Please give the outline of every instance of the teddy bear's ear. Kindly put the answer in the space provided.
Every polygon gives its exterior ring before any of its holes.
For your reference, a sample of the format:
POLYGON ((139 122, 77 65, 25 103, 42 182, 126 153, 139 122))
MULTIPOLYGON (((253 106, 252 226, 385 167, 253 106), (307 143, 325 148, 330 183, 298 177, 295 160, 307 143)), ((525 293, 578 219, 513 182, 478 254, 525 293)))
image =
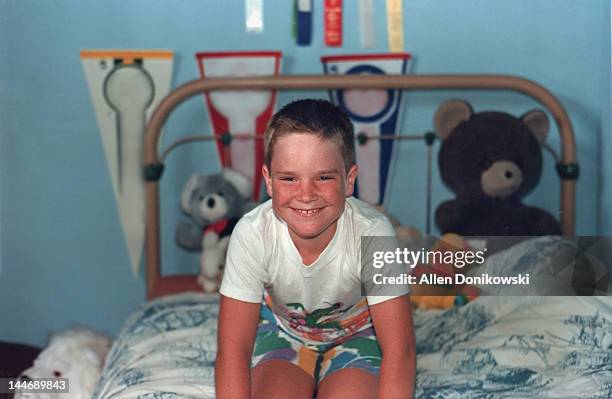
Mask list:
POLYGON ((436 133, 440 139, 445 140, 459 123, 469 120, 473 112, 472 107, 466 101, 460 100, 450 100, 441 104, 436 111, 434 117, 434 125, 436 133))
POLYGON ((536 109, 527 112, 521 116, 521 120, 526 124, 534 135, 537 140, 540 144, 544 144, 546 140, 550 125, 549 120, 547 116, 543 111, 536 109))
POLYGON ((238 172, 231 169, 224 169, 222 173, 223 177, 236 187, 236 188, 243 197, 244 199, 248 199, 250 197, 252 188, 250 180, 246 177, 238 172))
POLYGON ((200 176, 195 174, 190 177, 185 185, 181 194, 181 208, 185 213, 190 214, 190 206, 189 206, 192 194, 195 189, 198 185, 200 176))

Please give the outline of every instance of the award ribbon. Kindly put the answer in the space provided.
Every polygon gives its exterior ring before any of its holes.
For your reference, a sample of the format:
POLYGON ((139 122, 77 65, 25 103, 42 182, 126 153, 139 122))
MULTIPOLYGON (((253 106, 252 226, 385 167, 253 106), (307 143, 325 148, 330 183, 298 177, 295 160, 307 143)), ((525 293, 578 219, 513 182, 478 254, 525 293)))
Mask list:
POLYGON ((311 44, 312 34, 312 0, 296 0, 297 39, 297 44, 303 46, 307 46, 311 44))
POLYGON ((376 43, 376 39, 374 21, 374 9, 373 0, 359 0, 359 12, 360 30, 360 34, 361 44, 363 48, 374 48, 376 43))
POLYGON ((325 0, 324 7, 324 36, 326 45, 332 47, 338 47, 342 45, 342 0, 325 0))
POLYGON ((262 33, 264 28, 263 15, 263 0, 245 0, 245 21, 246 29, 247 33, 262 33))
POLYGON ((402 0, 387 0, 386 4, 387 6, 387 13, 388 35, 389 48, 391 52, 402 52, 404 48, 403 21, 402 0))

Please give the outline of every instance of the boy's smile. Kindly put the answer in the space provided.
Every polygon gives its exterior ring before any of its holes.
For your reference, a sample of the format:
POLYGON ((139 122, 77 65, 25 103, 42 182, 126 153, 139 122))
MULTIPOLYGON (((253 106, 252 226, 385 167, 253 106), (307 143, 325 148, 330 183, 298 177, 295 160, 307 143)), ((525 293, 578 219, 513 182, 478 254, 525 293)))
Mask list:
POLYGON ((290 235, 305 263, 310 263, 307 259, 315 260, 331 240, 335 232, 338 219, 344 210, 345 198, 352 195, 358 168, 354 164, 347 175, 339 145, 334 140, 326 140, 309 133, 295 133, 280 137, 274 145, 274 153, 269 170, 265 165, 263 171, 267 192, 272 198, 274 213, 288 225, 290 235))

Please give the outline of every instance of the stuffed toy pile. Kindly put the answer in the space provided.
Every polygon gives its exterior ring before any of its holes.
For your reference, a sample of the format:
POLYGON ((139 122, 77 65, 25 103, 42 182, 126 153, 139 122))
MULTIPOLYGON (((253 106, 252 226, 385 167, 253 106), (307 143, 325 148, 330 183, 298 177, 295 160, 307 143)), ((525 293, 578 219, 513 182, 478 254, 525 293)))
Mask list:
POLYGON ((181 207, 184 212, 191 217, 191 221, 183 221, 176 227, 176 241, 179 246, 190 251, 201 251, 199 284, 203 286, 204 292, 215 292, 218 288, 231 232, 241 216, 252 207, 248 200, 251 194, 252 185, 249 179, 237 172, 230 169, 224 169, 221 173, 206 175, 192 175, 185 185, 181 195, 181 207))
POLYGON ((420 243, 423 238, 419 230, 415 228, 406 226, 401 223, 398 219, 387 211, 383 205, 373 205, 375 209, 384 214, 393 227, 400 246, 408 248, 415 247, 420 243))
POLYGON ((524 205, 521 199, 536 186, 540 178, 542 169, 542 154, 540 143, 544 142, 549 129, 549 120, 542 110, 532 110, 518 118, 503 112, 474 112, 470 104, 460 100, 451 100, 442 104, 435 113, 434 122, 437 135, 442 141, 439 156, 439 168, 443 182, 456 194, 456 198, 442 203, 435 212, 435 219, 441 233, 454 233, 466 236, 524 236, 561 235, 560 225, 553 216, 541 209, 524 205))
MULTIPOLYGON (((410 300, 413 306, 420 309, 446 309, 455 306, 459 306, 475 299, 479 296, 479 289, 474 286, 464 284, 462 285, 416 284, 411 286, 410 300)), ((464 267, 450 263, 437 263, 434 260, 431 264, 416 265, 413 274, 420 280, 422 274, 454 277, 455 274, 465 272, 469 266, 464 267)), ((439 238, 430 250, 441 253, 473 251, 469 244, 458 234, 448 233, 439 238)))

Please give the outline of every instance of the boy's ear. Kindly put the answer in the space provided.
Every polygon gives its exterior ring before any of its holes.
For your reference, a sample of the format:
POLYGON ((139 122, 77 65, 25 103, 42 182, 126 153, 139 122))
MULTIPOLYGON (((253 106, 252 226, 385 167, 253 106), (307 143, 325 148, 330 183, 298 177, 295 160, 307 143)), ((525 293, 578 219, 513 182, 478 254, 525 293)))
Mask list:
POLYGON ((356 179, 358 174, 358 167, 355 163, 349 170, 347 174, 347 178, 345 192, 345 196, 348 197, 353 195, 355 182, 356 179))
POLYGON ((272 183, 270 171, 266 165, 262 165, 262 175, 263 175, 266 188, 266 191, 270 198, 272 198, 272 183))

